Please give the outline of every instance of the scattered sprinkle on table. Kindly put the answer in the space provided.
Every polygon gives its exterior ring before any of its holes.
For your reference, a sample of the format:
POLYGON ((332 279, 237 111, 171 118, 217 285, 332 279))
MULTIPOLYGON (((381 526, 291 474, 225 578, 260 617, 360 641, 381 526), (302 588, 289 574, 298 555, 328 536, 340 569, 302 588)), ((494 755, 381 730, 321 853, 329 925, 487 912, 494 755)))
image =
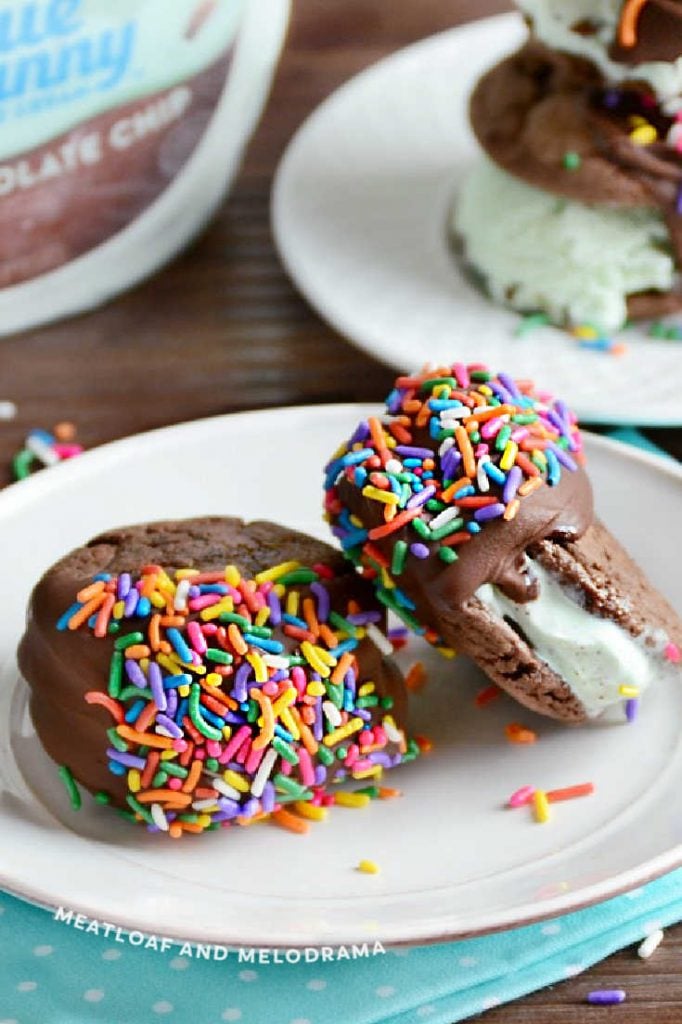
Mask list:
POLYGON ((586 796, 592 795, 595 790, 594 784, 590 782, 554 790, 546 791, 547 799, 549 803, 554 803, 566 801, 586 796))
POLYGON ((638 956, 644 960, 649 959, 661 944, 664 938, 664 933, 662 929, 657 929, 648 936, 641 944, 638 949, 638 956))
POLYGON ((23 448, 14 455, 12 462, 13 475, 16 481, 26 479, 34 469, 47 468, 83 453, 83 446, 75 442, 76 429, 73 423, 61 422, 56 425, 51 432, 38 428, 30 430, 25 440, 23 448))
POLYGON ((358 863, 357 870, 362 873, 375 875, 380 872, 380 867, 374 860, 364 859, 358 863))
POLYGON ((14 402, 7 400, 0 400, 0 420, 5 421, 10 421, 16 418, 18 410, 16 405, 14 402))
POLYGON ((505 726, 505 734, 508 741, 514 744, 531 744, 537 742, 537 735, 534 731, 527 728, 520 724, 514 722, 505 726))
POLYGON ((533 796, 533 802, 536 821, 539 823, 547 823, 550 818, 550 810, 546 792, 542 790, 536 790, 533 796))
POLYGON ((620 1004, 626 1001, 627 996, 625 991, 621 989, 614 989, 612 990, 594 990, 587 995, 587 1003, 594 1005, 613 1005, 620 1004))

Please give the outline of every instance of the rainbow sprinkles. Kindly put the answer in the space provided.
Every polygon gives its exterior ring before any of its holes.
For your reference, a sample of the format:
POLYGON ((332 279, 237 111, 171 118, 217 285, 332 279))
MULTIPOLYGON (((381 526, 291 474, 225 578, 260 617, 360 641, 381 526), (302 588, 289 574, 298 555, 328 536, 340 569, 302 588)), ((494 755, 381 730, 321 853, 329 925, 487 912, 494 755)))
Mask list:
MULTIPOLYGON (((360 644, 373 644, 383 656, 393 648, 377 625, 383 617, 375 610, 364 611, 353 598, 345 598, 343 608, 333 594, 334 569, 320 563, 311 568, 289 561, 244 580, 234 565, 216 573, 187 568, 167 572, 161 565, 144 565, 138 575, 98 573, 56 623, 59 630, 89 629, 95 639, 113 644, 107 682, 84 697, 110 714, 111 726, 106 730, 108 769, 125 788, 126 817, 173 838, 271 817, 277 824, 296 832, 306 832, 309 820, 322 819, 333 802, 357 807, 382 793, 376 785, 384 769, 416 757, 420 749, 406 739, 391 713, 394 699, 361 673, 358 655, 360 644), (332 796, 326 786, 345 780, 366 780, 366 790, 332 796)), ((72 778, 64 765, 62 775, 73 798, 72 778)), ((100 792, 98 802, 121 802, 100 792)))

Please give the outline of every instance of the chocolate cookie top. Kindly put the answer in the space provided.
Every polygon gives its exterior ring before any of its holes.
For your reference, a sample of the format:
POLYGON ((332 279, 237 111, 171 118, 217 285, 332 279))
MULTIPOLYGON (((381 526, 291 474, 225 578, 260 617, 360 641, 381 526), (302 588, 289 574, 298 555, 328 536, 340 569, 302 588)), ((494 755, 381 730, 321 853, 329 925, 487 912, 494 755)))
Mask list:
POLYGON ((328 801, 327 784, 347 778, 375 780, 382 770, 416 755, 404 737, 405 695, 401 675, 386 656, 392 650, 383 633, 385 618, 373 603, 372 590, 333 549, 302 534, 265 522, 246 524, 235 518, 211 518, 138 525, 102 534, 64 558, 46 573, 34 590, 19 654, 20 667, 32 690, 30 711, 43 745, 69 776, 149 828, 176 836, 286 813, 285 804, 322 807, 328 801))
POLYGON ((439 644, 439 635, 421 624, 434 622, 430 612, 435 600, 459 608, 483 583, 494 583, 513 600, 524 602, 537 596, 534 579, 526 573, 525 549, 546 537, 569 539, 581 536, 593 520, 592 491, 583 463, 582 443, 574 414, 561 402, 536 389, 531 381, 518 381, 503 373, 495 374, 482 365, 455 364, 399 378, 386 403, 386 416, 363 421, 327 466, 325 508, 334 534, 338 537, 347 557, 376 582, 378 598, 431 641, 439 644))

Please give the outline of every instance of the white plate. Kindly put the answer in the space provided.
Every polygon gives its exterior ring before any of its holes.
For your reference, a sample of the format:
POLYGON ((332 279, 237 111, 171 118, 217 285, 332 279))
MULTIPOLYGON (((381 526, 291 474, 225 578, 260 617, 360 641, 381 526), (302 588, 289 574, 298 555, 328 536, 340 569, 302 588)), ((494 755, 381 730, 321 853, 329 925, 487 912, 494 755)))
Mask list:
MULTIPOLYGON (((26 687, 19 679, 14 656, 31 584, 52 561, 99 530, 130 521, 211 513, 270 516, 324 538, 326 529, 320 518, 321 465, 367 410, 359 405, 279 410, 212 419, 159 431, 107 446, 0 493, 0 534, 3 539, 3 605, 0 625, 0 884, 11 891, 48 906, 63 905, 98 919, 149 932, 206 942, 263 945, 361 941, 414 942, 484 932, 552 915, 616 894, 682 863, 682 686, 656 686, 635 724, 568 728, 533 716, 504 698, 481 711, 472 698, 486 680, 463 659, 450 663, 414 644, 405 660, 424 657, 433 671, 430 686, 413 701, 413 728, 434 738, 434 753, 395 771, 390 780, 404 791, 402 799, 374 802, 364 810, 337 809, 302 838, 268 825, 172 841, 135 829, 89 799, 80 812, 72 812, 55 770, 39 746, 26 711, 26 687), (596 782, 596 796, 556 807, 551 824, 537 826, 528 810, 503 810, 504 798, 524 783, 552 788, 588 780, 596 782), (539 732, 539 742, 528 749, 505 742, 503 724, 520 719, 539 732), (382 872, 372 877, 353 870, 361 858, 375 858, 382 872)), ((673 541, 679 525, 681 468, 602 439, 587 437, 599 509, 672 600, 682 601, 682 551, 673 541)))
POLYGON ((426 359, 449 361, 454 347, 465 362, 482 360, 499 367, 512 364, 520 376, 541 377, 545 385, 571 402, 583 419, 595 422, 682 424, 682 402, 679 389, 682 349, 678 344, 648 339, 640 329, 624 332, 629 351, 620 357, 581 350, 569 335, 550 326, 517 340, 513 335, 520 316, 491 303, 465 277, 448 244, 446 224, 459 182, 476 159, 477 148, 468 124, 467 103, 472 86, 483 72, 518 45, 524 34, 520 18, 512 14, 486 19, 424 40, 382 61, 347 83, 317 109, 294 137, 278 170, 273 196, 273 226, 280 253, 297 286, 324 317, 355 344, 402 371, 410 371, 426 359), (647 392, 657 397, 649 403, 632 399, 647 392))

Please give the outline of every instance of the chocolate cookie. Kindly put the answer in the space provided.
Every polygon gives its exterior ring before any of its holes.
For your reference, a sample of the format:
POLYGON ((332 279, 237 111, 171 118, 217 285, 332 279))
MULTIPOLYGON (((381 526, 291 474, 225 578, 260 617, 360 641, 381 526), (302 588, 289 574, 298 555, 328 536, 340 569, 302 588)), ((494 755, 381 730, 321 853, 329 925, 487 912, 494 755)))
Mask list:
POLYGON ((174 837, 273 815, 283 824, 304 831, 305 821, 284 808, 289 803, 304 817, 324 816, 329 784, 347 778, 375 781, 384 769, 416 755, 417 747, 404 739, 405 693, 402 677, 390 659, 383 612, 376 609, 371 588, 332 548, 302 534, 268 522, 245 523, 232 517, 140 524, 103 533, 53 566, 34 588, 18 662, 31 690, 30 712, 41 743, 67 776, 131 818, 174 837))
POLYGON ((457 364, 398 379, 388 400, 385 418, 363 421, 326 470, 326 513, 347 557, 374 581, 378 599, 436 646, 469 654, 495 681, 523 703, 550 716, 576 721, 597 715, 609 705, 634 700, 668 661, 675 661, 682 638, 682 623, 604 526, 594 518, 591 487, 583 465, 582 440, 571 410, 528 382, 482 367, 457 364))

